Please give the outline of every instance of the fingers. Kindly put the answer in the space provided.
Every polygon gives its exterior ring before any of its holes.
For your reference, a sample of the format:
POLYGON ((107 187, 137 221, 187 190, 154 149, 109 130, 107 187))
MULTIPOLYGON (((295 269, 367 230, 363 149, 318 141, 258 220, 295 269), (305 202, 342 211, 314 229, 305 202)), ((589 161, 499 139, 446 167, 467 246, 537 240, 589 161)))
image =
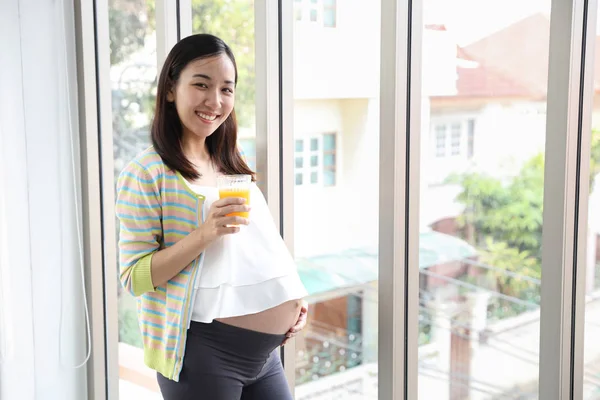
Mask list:
POLYGON ((308 311, 308 302, 306 300, 302 300, 301 313, 302 313, 306 314, 308 311))
POLYGON ((237 216, 233 216, 229 217, 223 217, 216 220, 216 227, 217 235, 220 236, 236 233, 240 231, 240 225, 249 225, 249 219, 237 216))
POLYGON ((229 205, 217 208, 213 214, 217 217, 227 216, 227 215, 232 213, 249 212, 251 207, 249 205, 241 204, 243 205, 239 205, 235 204, 237 205, 229 205))
POLYGON ((226 216, 218 219, 218 222, 217 222, 219 226, 238 225, 249 225, 250 222, 248 218, 246 218, 238 216, 226 216))
POLYGON ((237 233, 240 231, 240 227, 238 226, 223 226, 217 229, 217 234, 220 236, 237 233))

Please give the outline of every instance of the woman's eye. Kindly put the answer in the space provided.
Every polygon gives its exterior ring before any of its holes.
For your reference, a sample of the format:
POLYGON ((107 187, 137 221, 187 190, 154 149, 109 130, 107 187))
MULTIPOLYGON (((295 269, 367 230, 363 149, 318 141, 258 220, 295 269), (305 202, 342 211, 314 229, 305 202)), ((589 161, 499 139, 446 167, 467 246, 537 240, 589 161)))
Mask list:
POLYGON ((233 94, 233 90, 229 88, 222 89, 224 90, 224 91, 229 93, 232 94, 233 94))
POLYGON ((193 85, 201 88, 207 88, 207 85, 203 83, 197 83, 193 85))

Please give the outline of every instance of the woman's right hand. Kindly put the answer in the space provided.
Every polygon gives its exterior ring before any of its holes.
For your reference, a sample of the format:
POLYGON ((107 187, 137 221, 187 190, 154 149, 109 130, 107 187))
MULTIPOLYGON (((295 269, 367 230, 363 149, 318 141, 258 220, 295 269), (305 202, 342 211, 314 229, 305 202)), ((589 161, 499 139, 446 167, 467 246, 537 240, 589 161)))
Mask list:
POLYGON ((225 235, 237 233, 240 229, 240 225, 249 225, 249 219, 238 216, 226 216, 235 212, 246 212, 250 211, 250 206, 244 203, 247 201, 243 198, 228 197, 217 200, 211 206, 205 220, 198 229, 202 231, 202 236, 207 243, 211 243, 218 238, 225 235))

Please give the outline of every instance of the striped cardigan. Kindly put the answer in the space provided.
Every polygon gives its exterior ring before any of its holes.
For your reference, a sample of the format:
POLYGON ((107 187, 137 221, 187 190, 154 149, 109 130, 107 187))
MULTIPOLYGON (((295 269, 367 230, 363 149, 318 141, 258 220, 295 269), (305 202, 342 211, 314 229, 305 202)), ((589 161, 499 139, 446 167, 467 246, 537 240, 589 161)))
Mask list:
POLYGON ((154 288, 151 277, 151 258, 156 251, 172 245, 192 232, 203 219, 203 205, 204 197, 195 193, 188 187, 180 174, 166 166, 151 146, 129 163, 120 174, 117 183, 116 213, 120 223, 119 248, 120 279, 122 284, 133 296, 137 297, 138 319, 143 341, 145 364, 169 379, 178 381, 183 364, 184 352, 195 294, 194 284, 203 260, 202 254, 168 282, 154 288))

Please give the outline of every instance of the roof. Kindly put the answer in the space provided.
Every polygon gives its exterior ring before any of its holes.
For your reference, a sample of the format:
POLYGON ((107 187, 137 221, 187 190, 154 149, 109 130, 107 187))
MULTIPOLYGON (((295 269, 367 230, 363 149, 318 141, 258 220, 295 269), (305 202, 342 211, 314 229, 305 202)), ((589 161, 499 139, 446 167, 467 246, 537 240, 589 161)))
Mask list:
MULTIPOLYGON (((297 259, 296 263, 300 277, 310 295, 312 295, 359 285, 378 280, 378 255, 376 249, 351 249, 341 253, 297 259)), ((430 230, 419 233, 419 268, 424 269, 432 266, 465 259, 477 255, 476 249, 459 238, 430 230)))
POLYGON ((471 97, 527 97, 534 96, 527 87, 520 84, 514 80, 485 66, 480 65, 474 68, 467 68, 457 67, 457 92, 456 96, 471 97))
MULTIPOLYGON (((550 26, 549 17, 543 13, 538 13, 527 17, 465 47, 457 47, 457 59, 474 62, 475 66, 471 68, 461 67, 459 61, 457 68, 457 93, 455 97, 521 97, 537 99, 545 97, 547 92, 550 26)), ((600 51, 595 53, 595 68, 594 85, 596 92, 600 87, 600 51)), ((600 37, 596 36, 596 46, 600 45, 600 37)))

